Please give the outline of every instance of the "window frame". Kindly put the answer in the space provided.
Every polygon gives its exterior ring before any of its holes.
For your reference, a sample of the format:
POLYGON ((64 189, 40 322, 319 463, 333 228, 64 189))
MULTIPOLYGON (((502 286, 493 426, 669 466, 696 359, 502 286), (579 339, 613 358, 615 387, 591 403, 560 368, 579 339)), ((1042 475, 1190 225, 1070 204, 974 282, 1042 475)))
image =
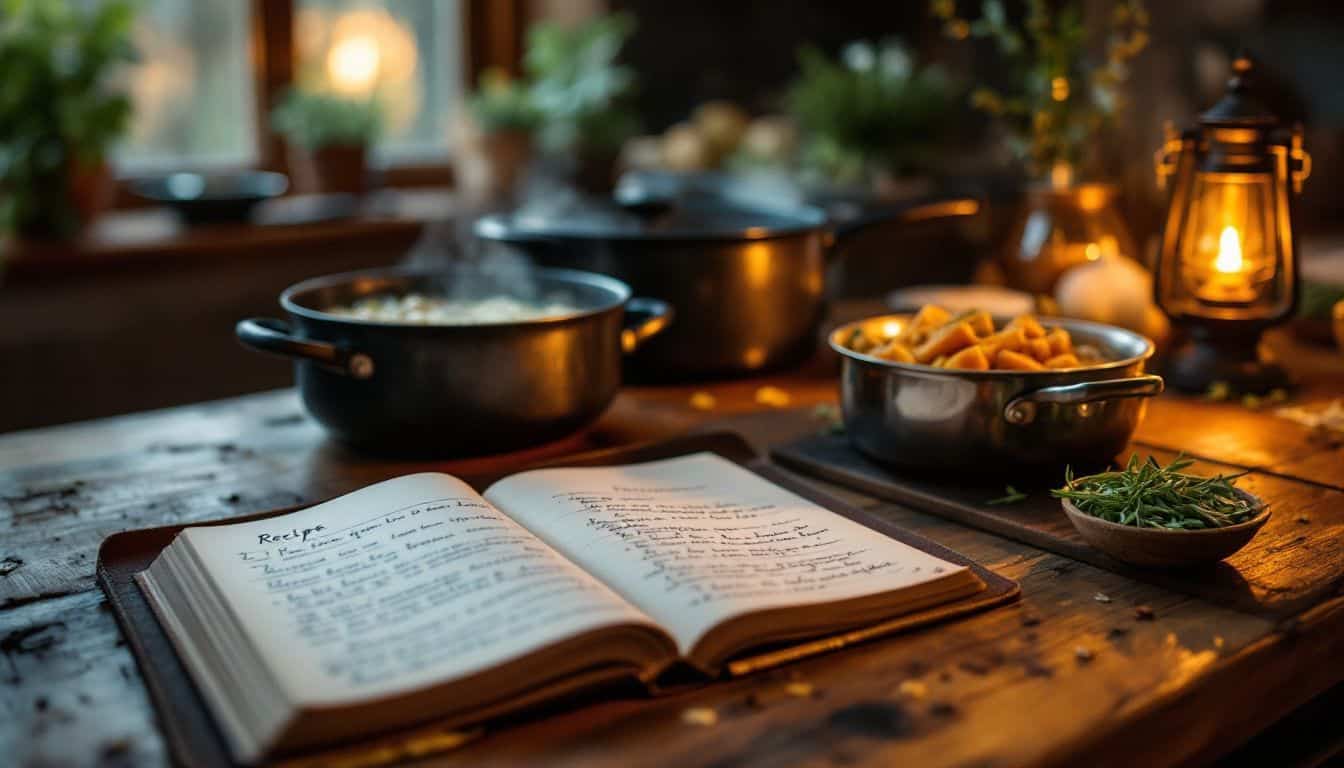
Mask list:
MULTIPOLYGON (((250 0, 250 42, 256 118, 253 127, 257 161, 243 166, 212 166, 209 170, 234 170, 249 168, 290 173, 285 141, 270 125, 269 114, 272 107, 294 80, 296 48, 294 34, 295 0, 250 0)), ((521 66, 523 34, 527 21, 527 0, 463 0, 460 38, 463 42, 464 86, 470 87, 487 68, 500 68, 517 75, 521 66)), ((442 160, 392 163, 379 168, 380 185, 386 187, 452 186, 453 180, 451 152, 442 160)), ((131 180, 146 175, 124 173, 114 167, 117 183, 113 208, 134 208, 151 204, 130 193, 131 180)))

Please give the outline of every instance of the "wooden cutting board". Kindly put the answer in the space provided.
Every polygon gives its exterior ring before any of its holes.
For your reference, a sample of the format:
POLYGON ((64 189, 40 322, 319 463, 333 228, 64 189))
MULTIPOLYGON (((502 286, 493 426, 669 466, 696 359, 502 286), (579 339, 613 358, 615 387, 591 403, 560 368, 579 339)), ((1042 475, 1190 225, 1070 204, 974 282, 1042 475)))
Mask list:
MULTIPOLYGON (((1276 617, 1294 614, 1338 592, 1344 580, 1344 490, 1255 470, 1238 481, 1238 486, 1265 499, 1271 507, 1271 519, 1246 548, 1221 563, 1186 570, 1166 571, 1140 568, 1121 563, 1090 547, 1076 532, 1047 487, 1019 487, 1028 497, 1019 503, 995 505, 986 502, 1005 496, 1003 485, 940 482, 886 468, 861 456, 843 435, 819 434, 773 449, 772 458, 784 466, 881 498, 1010 538, 1046 550, 1235 609, 1276 617)), ((1211 461, 1199 461, 1189 471, 1201 474, 1232 473, 1240 468, 1211 461)), ((1171 451, 1135 444, 1130 450, 1165 462, 1174 457, 1171 451)))

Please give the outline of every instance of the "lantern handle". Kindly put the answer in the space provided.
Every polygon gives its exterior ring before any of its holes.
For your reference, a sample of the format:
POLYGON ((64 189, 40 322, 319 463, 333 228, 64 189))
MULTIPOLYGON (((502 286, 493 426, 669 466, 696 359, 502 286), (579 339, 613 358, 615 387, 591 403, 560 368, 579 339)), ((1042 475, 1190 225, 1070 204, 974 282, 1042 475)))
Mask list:
POLYGON ((1301 194, 1303 182, 1310 177, 1312 170, 1312 160, 1310 155, 1303 146, 1302 125, 1299 123, 1294 125, 1291 135, 1289 156, 1292 161, 1291 172, 1291 178, 1294 194, 1301 194))
POLYGON ((1168 179, 1176 172, 1177 160, 1185 145, 1184 137, 1181 132, 1177 130, 1171 121, 1166 121, 1163 126, 1164 132, 1164 144, 1154 153, 1154 161, 1158 190, 1166 191, 1168 179))

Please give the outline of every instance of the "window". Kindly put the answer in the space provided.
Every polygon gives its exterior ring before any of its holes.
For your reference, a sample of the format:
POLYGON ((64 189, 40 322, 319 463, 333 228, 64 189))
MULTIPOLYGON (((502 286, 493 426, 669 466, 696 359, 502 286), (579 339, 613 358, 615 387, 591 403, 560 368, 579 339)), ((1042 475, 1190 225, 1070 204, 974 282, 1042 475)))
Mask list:
POLYGON ((303 84, 358 95, 375 95, 385 110, 384 134, 376 150, 379 161, 439 159, 445 155, 462 93, 459 1, 455 0, 298 0, 295 19, 296 79, 303 84))
POLYGON ((258 104, 271 103, 291 78, 295 84, 376 97, 385 109, 385 130, 374 152, 374 162, 387 165, 445 162, 463 93, 463 0, 142 0, 134 37, 142 60, 129 74, 134 113, 128 135, 114 155, 120 173, 133 175, 173 169, 275 165, 280 161, 265 149, 271 142, 269 119, 258 113, 258 104), (289 61, 267 61, 266 46, 257 36, 282 39, 280 49, 289 61))
POLYGON ((115 156, 123 169, 147 171, 181 166, 248 165, 257 161, 255 134, 255 98, 249 60, 249 4, 238 0, 148 0, 143 2, 133 36, 142 61, 130 72, 130 88, 134 109, 128 135, 115 156))

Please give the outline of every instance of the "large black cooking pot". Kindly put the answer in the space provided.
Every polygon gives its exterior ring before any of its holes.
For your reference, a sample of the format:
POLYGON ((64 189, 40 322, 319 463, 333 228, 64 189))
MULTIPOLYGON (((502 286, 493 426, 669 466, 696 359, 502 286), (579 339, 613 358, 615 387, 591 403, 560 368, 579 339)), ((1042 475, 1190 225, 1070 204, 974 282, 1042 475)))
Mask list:
POLYGON ((664 380, 749 373, 795 363, 815 352, 819 325, 825 313, 824 280, 827 259, 841 239, 872 226, 975 214, 979 206, 975 200, 963 198, 890 206, 843 223, 832 221, 820 207, 696 191, 664 195, 633 193, 611 205, 543 216, 527 211, 483 217, 475 223, 475 234, 488 253, 491 248, 519 249, 539 265, 596 271, 624 281, 637 293, 668 301, 677 311, 677 323, 631 357, 637 374, 664 380))
POLYGON ((560 438, 592 422, 612 401, 621 381, 621 358, 668 325, 671 309, 659 300, 631 298, 627 285, 606 276, 569 270, 537 270, 529 276, 492 274, 464 266, 432 270, 399 268, 346 273, 307 280, 284 290, 279 300, 289 320, 254 318, 237 323, 237 337, 248 347, 295 358, 296 382, 307 411, 337 439, 374 452, 434 456, 465 456, 513 450, 560 438), (577 308, 571 313, 532 320, 456 325, 427 325, 365 321, 326 311, 368 296, 412 294, 466 298, 509 295, 525 299, 558 297, 577 308))

